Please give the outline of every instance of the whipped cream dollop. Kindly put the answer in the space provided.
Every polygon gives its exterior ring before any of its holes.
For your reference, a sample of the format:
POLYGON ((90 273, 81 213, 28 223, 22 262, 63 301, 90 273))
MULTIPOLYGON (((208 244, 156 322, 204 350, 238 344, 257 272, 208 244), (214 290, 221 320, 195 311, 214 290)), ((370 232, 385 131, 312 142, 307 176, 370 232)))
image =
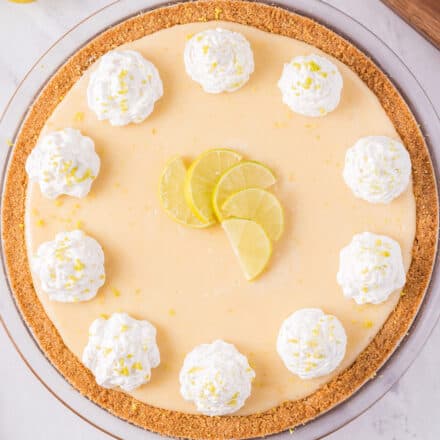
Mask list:
POLYGON ((411 163, 409 154, 403 145, 397 140, 384 136, 369 136, 360 139, 346 152, 343 178, 356 197, 360 198, 372 203, 389 203, 403 192, 408 186, 411 174, 411 163))
POLYGON ((389 237, 367 232, 354 235, 349 244, 341 250, 340 255, 339 270, 337 274, 337 282, 342 287, 344 296, 354 299, 357 304, 371 303, 376 304, 386 301, 391 293, 404 286, 406 277, 401 250, 399 243, 389 237))
POLYGON ((201 85, 205 92, 211 93, 232 92, 237 90, 243 86, 249 79, 254 70, 254 64, 253 53, 250 44, 242 34, 224 29, 219 28, 202 31, 196 34, 187 41, 184 52, 184 61, 187 74, 195 81, 201 85))
POLYGON ((156 328, 146 320, 137 320, 124 313, 114 313, 107 319, 98 317, 90 326, 88 343, 83 352, 82 363, 91 370, 95 377, 97 383, 104 388, 110 388, 119 387, 126 391, 131 391, 143 384, 149 382, 151 378, 151 369, 157 367, 160 362, 160 356, 156 340, 156 328))
POLYGON ((280 329, 277 340, 277 351, 288 370, 297 375, 302 379, 311 379, 329 374, 338 367, 345 355, 347 338, 345 330, 340 321, 334 316, 326 314, 320 309, 314 308, 304 308, 295 312, 284 321, 280 329))
POLYGON ((32 259, 32 267, 34 274, 40 279, 42 290, 48 294, 51 300, 62 302, 75 302, 89 300, 95 296, 99 288, 103 285, 105 280, 104 255, 102 248, 96 240, 87 236, 80 230, 58 233, 53 241, 44 242, 38 248, 36 253, 32 259))
POLYGON ((278 85, 279 89, 281 90, 283 102, 294 112, 307 116, 316 117, 323 116, 332 111, 339 105, 343 82, 342 77, 338 69, 329 59, 313 54, 306 56, 298 56, 293 58, 290 62, 285 64, 278 85))
POLYGON ((80 131, 72 128, 66 128, 59 131, 52 132, 42 137, 27 158, 25 168, 30 180, 39 184, 41 192, 45 197, 53 199, 63 194, 81 198, 88 194, 92 184, 99 172, 100 166, 100 160, 95 151, 95 146, 93 140, 86 136, 82 135, 80 131))
POLYGON ((88 105, 96 114, 99 120, 108 120, 112 126, 122 126, 132 123, 139 123, 143 121, 152 113, 156 101, 163 96, 163 85, 158 70, 151 62, 147 60, 138 52, 131 50, 111 50, 102 57, 96 70, 91 74, 87 92, 88 105))
POLYGON ((194 402, 198 411, 206 415, 212 416, 230 414, 241 408, 250 395, 252 382, 256 374, 249 364, 247 358, 236 349, 234 345, 225 342, 221 340, 217 340, 212 343, 199 345, 187 355, 180 373, 181 394, 186 399, 194 402))

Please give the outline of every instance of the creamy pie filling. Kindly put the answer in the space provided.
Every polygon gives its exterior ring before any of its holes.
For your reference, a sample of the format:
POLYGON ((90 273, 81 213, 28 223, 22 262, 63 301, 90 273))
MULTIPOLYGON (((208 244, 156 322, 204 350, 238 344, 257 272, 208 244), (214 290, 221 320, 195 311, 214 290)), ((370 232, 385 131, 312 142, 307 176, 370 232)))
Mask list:
POLYGON ((161 361, 150 382, 129 393, 142 401, 158 407, 195 413, 195 407, 179 394, 179 374, 185 355, 197 345, 222 339, 235 345, 249 360, 256 374, 251 396, 238 414, 249 414, 268 409, 286 400, 299 399, 311 393, 352 363, 379 330, 398 301, 400 292, 396 292, 384 303, 377 305, 359 305, 344 296, 336 281, 340 250, 349 243, 354 234, 366 231, 387 235, 398 241, 402 249, 405 268, 409 267, 415 230, 415 202, 411 183, 406 191, 389 205, 374 205, 356 198, 345 184, 342 175, 345 151, 361 137, 372 135, 399 137, 377 98, 349 68, 315 48, 299 41, 236 24, 219 22, 187 24, 163 30, 123 46, 138 51, 155 64, 163 80, 164 96, 157 102, 153 113, 141 124, 116 127, 98 119, 87 107, 86 90, 91 72, 86 73, 66 95, 47 122, 41 135, 67 127, 76 128, 94 140, 101 160, 101 170, 88 197, 81 199, 65 196, 52 200, 44 198, 35 183, 28 186, 25 226, 29 256, 33 255, 41 242, 52 240, 58 232, 81 228, 102 245, 105 255, 106 281, 95 298, 87 302, 68 304, 50 301, 34 278, 39 298, 68 348, 80 358, 87 343, 89 325, 100 315, 123 311, 138 319, 146 319, 156 327, 161 361), (157 193, 159 176, 167 160, 175 154, 190 159, 212 147, 229 147, 272 168, 279 179, 274 190, 285 210, 286 230, 276 249, 267 272, 254 282, 246 281, 220 226, 202 230, 191 230, 172 222, 160 208, 157 193), (276 351, 276 338, 283 320, 296 310, 304 307, 319 308, 338 317, 347 331, 347 351, 341 366, 328 376, 303 381, 288 371, 276 351), (237 92, 209 95, 186 74, 183 61, 184 46, 189 35, 218 26, 244 34, 254 50, 255 70, 247 84, 237 92), (338 66, 344 82, 340 106, 325 117, 311 118, 292 113, 282 101, 277 84, 284 64, 297 55, 323 54, 338 66))

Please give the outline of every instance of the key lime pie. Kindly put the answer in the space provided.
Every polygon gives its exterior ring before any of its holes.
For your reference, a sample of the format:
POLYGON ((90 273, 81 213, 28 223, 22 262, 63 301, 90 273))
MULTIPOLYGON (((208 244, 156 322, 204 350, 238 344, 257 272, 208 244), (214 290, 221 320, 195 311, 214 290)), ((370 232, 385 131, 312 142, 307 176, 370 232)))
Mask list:
POLYGON ((431 272, 437 241, 437 194, 429 153, 411 112, 385 75, 365 56, 348 42, 312 20, 275 7, 239 1, 198 1, 156 9, 125 21, 92 40, 61 67, 35 101, 15 143, 3 201, 3 241, 11 286, 22 314, 48 358, 75 388, 100 406, 137 425, 168 436, 191 438, 250 438, 280 432, 311 420, 349 397, 381 367, 408 330, 422 300, 431 272))

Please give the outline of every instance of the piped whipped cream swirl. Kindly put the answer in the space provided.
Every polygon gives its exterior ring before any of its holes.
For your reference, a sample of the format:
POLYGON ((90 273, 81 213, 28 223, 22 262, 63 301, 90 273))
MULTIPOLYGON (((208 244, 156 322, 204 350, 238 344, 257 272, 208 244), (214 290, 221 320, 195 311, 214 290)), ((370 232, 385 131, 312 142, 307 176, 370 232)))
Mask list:
POLYGON ((251 385, 255 375, 254 371, 249 365, 247 358, 238 351, 235 346, 221 340, 217 340, 212 343, 199 345, 187 355, 180 373, 181 394, 186 399, 194 402, 198 411, 206 415, 213 416, 230 414, 241 408, 251 393, 251 385))
POLYGON ((196 34, 187 41, 184 52, 184 60, 186 71, 192 79, 201 85, 205 92, 211 93, 232 92, 237 90, 243 86, 249 79, 254 70, 254 64, 253 53, 250 44, 242 34, 219 28, 202 31, 196 34))
POLYGON ((284 321, 279 332, 277 342, 277 350, 287 369, 302 379, 311 379, 329 374, 336 369, 343 359, 345 354, 347 338, 344 327, 335 316, 325 314, 322 310, 314 308, 305 308, 295 312, 284 321))
POLYGON ((363 199, 371 203, 380 203, 385 204, 389 203, 401 194, 408 186, 411 174, 411 163, 409 154, 403 145, 397 140, 384 136, 370 136, 359 139, 347 152, 345 158, 345 164, 343 174, 343 178, 356 197, 363 199))
POLYGON ((157 367, 160 362, 160 355, 156 340, 156 328, 146 320, 137 320, 124 313, 114 313, 108 318, 97 318, 91 325, 89 329, 89 341, 83 352, 82 361, 93 373, 98 384, 105 388, 119 387, 126 391, 131 391, 143 384, 149 382, 151 378, 151 369, 157 367))
POLYGON ((283 70, 278 86, 282 94, 282 100, 292 111, 306 116, 315 117, 323 116, 336 109, 340 101, 341 94, 343 83, 342 77, 338 69, 329 59, 313 54, 306 56, 298 56, 293 58, 290 62, 285 64, 283 70))
POLYGON ((152 113, 156 101, 163 96, 163 86, 158 70, 151 62, 147 60, 138 52, 131 50, 114 50, 109 52, 102 57, 96 70, 91 74, 87 92, 88 105, 96 114, 99 120, 109 120, 110 124, 116 126, 122 126, 132 123, 139 123, 143 121, 152 113))
POLYGON ((81 198, 88 194, 92 184, 99 172, 100 166, 100 160, 95 151, 95 146, 93 140, 86 136, 82 135, 80 131, 72 128, 66 128, 59 131, 52 132, 42 137, 30 154, 27 159, 25 168, 30 180, 39 184, 41 192, 45 197, 53 199, 63 194, 81 198))
POLYGON ((96 240, 87 236, 80 229, 75 231, 58 233, 53 241, 44 242, 38 248, 36 254, 32 259, 32 267, 34 274, 40 279, 42 290, 48 294, 51 300, 62 302, 72 302, 85 301, 95 297, 99 288, 105 283, 104 254, 102 248, 96 240))
POLYGON ((354 235, 350 243, 341 250, 339 268, 337 275, 337 281, 343 290, 344 296, 354 299, 357 304, 363 304, 367 303, 378 304, 387 300, 390 294, 404 286, 406 277, 400 246, 396 241, 386 236, 374 234, 369 232, 354 235))

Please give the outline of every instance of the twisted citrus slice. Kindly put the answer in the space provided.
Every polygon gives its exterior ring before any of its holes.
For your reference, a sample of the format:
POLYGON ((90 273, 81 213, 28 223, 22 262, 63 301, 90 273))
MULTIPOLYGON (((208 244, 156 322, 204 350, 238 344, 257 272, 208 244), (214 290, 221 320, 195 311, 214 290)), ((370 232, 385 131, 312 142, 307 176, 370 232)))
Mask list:
POLYGON ((211 222, 202 222, 195 216, 187 204, 184 195, 184 185, 187 172, 183 160, 179 157, 173 157, 166 165, 160 179, 159 190, 159 197, 163 208, 168 215, 175 221, 184 225, 195 228, 201 228, 209 226, 211 222))
POLYGON ((266 267, 272 253, 272 247, 270 239, 261 225, 254 221, 245 219, 233 218, 222 221, 222 225, 232 246, 234 252, 238 258, 247 280, 252 280, 262 273, 266 267))
POLYGON ((211 201, 214 188, 219 178, 230 168, 241 160, 241 156, 237 152, 226 149, 214 149, 201 154, 192 164, 188 170, 185 185, 185 197, 189 206, 198 219, 203 223, 214 223, 215 217, 211 201))
POLYGON ((249 188, 268 188, 276 182, 276 178, 271 170, 261 163, 252 161, 244 161, 232 167, 223 174, 218 181, 214 189, 212 196, 212 205, 216 215, 220 222, 224 217, 222 211, 222 207, 224 203, 230 196, 239 191, 249 188))
POLYGON ((235 217, 253 220, 262 226, 271 240, 276 241, 281 237, 284 227, 284 221, 283 210, 279 201, 272 193, 260 188, 250 188, 237 192, 228 198, 222 207, 222 213, 226 218, 235 217))

